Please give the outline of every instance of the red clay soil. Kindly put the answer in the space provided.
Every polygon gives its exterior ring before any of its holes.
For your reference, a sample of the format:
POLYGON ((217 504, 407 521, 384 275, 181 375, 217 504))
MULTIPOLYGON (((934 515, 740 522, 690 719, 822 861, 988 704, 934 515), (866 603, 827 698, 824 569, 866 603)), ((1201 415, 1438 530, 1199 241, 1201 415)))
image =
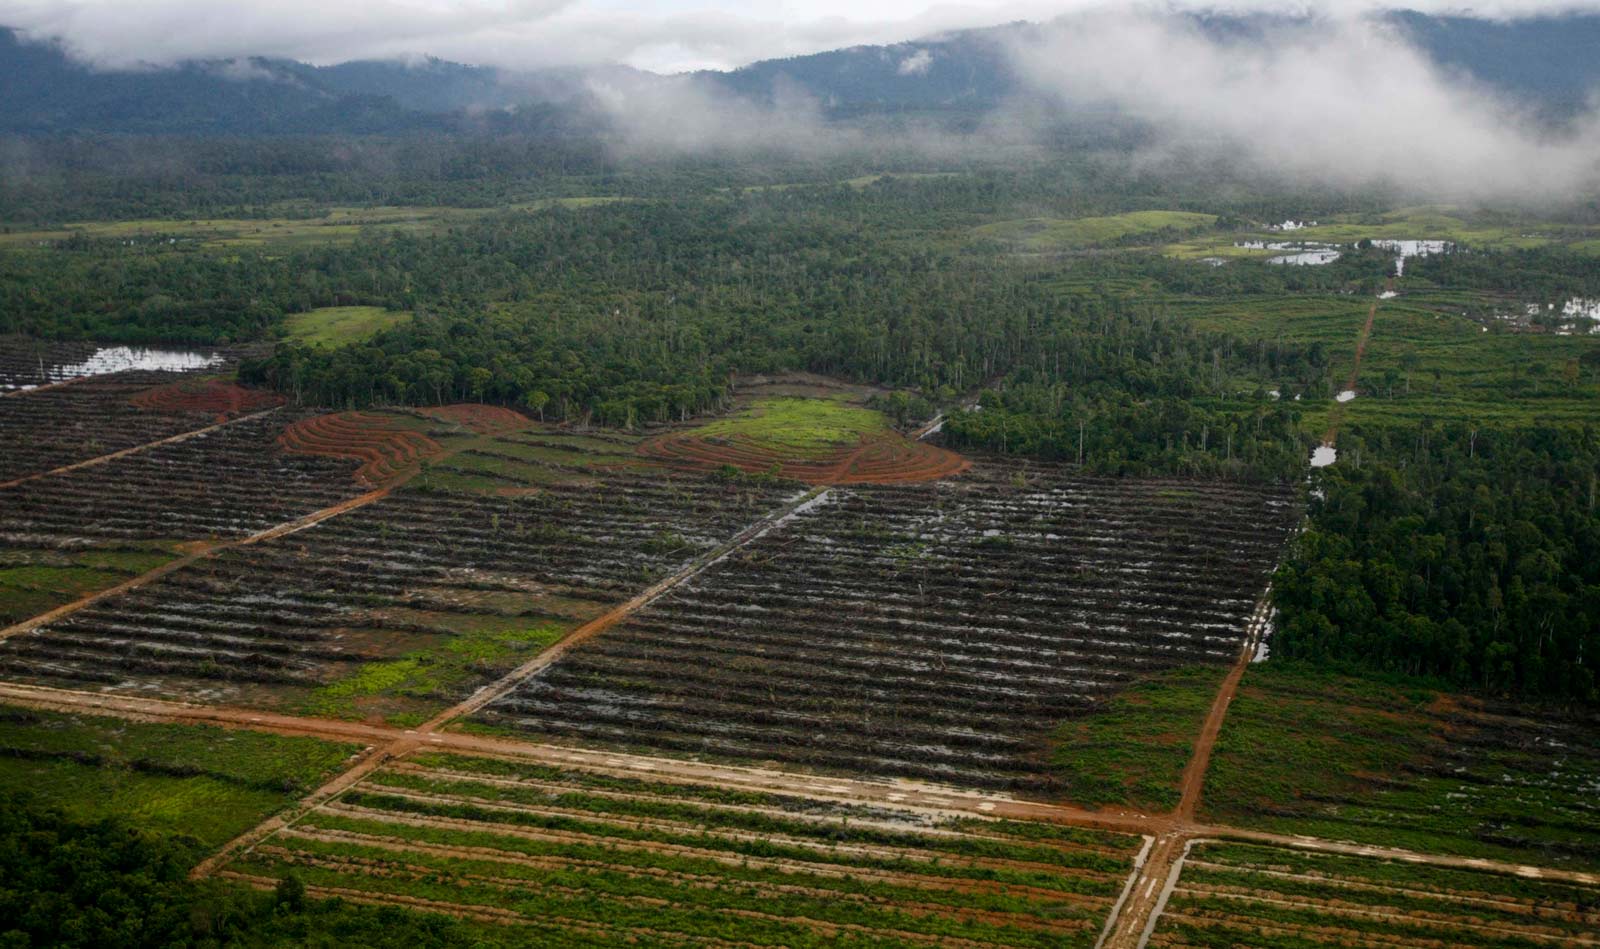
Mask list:
POLYGON ((664 465, 682 470, 707 471, 729 465, 750 473, 764 473, 776 469, 779 476, 815 485, 922 482, 950 477, 966 470, 971 464, 957 453, 893 433, 864 438, 854 446, 843 446, 817 457, 802 459, 786 457, 744 438, 708 438, 688 433, 662 435, 642 443, 637 449, 642 455, 664 465))
POLYGON ((501 434, 530 427, 533 423, 530 419, 511 409, 498 406, 468 403, 419 409, 420 414, 428 417, 458 424, 477 434, 501 434))
POLYGON ((139 409, 168 414, 191 412, 210 414, 220 421, 230 417, 282 405, 285 400, 278 394, 262 390, 247 389, 220 379, 213 378, 201 380, 186 380, 144 390, 133 395, 129 401, 139 409))
POLYGON ((278 438, 278 443, 284 450, 297 453, 358 460, 364 462, 354 475, 357 482, 369 486, 378 486, 390 481, 425 459, 442 453, 442 447, 423 434, 398 428, 392 416, 361 412, 344 412, 304 419, 289 426, 278 438))

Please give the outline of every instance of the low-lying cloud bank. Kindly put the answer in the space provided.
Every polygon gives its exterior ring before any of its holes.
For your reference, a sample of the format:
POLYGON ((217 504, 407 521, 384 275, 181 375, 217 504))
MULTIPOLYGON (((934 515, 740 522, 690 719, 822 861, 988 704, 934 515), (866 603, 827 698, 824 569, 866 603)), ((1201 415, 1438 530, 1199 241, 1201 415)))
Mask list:
POLYGON ((1391 25, 1372 17, 1274 21, 1254 35, 1206 28, 1202 20, 1163 12, 1107 9, 1060 19, 1032 35, 1019 36, 1011 47, 1017 70, 1027 87, 1066 103, 1109 105, 1150 123, 1168 145, 1215 150, 1236 157, 1238 164, 1282 176, 1342 186, 1388 183, 1425 196, 1557 200, 1595 189, 1600 182, 1600 112, 1594 107, 1559 130, 1541 127, 1528 112, 1466 77, 1446 73, 1405 42, 1391 25))

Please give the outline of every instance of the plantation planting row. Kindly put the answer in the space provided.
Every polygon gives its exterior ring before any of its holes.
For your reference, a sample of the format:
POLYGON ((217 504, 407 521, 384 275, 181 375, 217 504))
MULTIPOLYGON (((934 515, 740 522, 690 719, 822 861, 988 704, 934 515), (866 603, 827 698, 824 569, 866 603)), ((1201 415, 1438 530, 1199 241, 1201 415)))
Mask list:
POLYGON ((1517 945, 1589 945, 1600 924, 1600 890, 1475 871, 1430 867, 1365 858, 1242 844, 1203 842, 1193 846, 1149 944, 1156 947, 1203 947, 1250 945, 1495 947, 1517 945))
MULTIPOLYGON (((234 701, 263 700, 258 691, 241 691, 240 683, 312 687, 354 674, 363 664, 402 657, 482 631, 508 629, 506 621, 526 617, 524 627, 582 620, 633 594, 729 537, 776 505, 780 497, 764 490, 731 488, 697 480, 617 478, 604 486, 555 486, 536 496, 497 498, 402 492, 286 537, 249 546, 187 568, 0 645, 0 673, 66 684, 101 683, 187 694, 199 688, 234 701)), ((479 660, 436 685, 437 698, 459 697, 516 657, 472 652, 479 660)))
POLYGON ((1051 789, 1042 764, 1049 734, 1062 720, 1095 707, 1138 675, 1183 664, 1229 662, 1240 652, 1247 620, 1297 513, 1290 491, 1193 482, 1088 479, 1057 469, 988 466, 955 483, 843 489, 601 636, 587 642, 480 714, 483 721, 541 736, 1001 787, 1051 789))
POLYGON ((376 412, 346 412, 305 418, 285 428, 277 442, 283 450, 299 454, 359 461, 355 476, 357 483, 370 487, 391 481, 404 471, 443 452, 442 447, 426 434, 406 428, 400 416, 376 412))
POLYGON ((133 405, 132 398, 145 390, 177 381, 177 373, 132 372, 76 383, 67 387, 0 397, 0 444, 7 447, 0 455, 0 483, 89 459, 207 426, 215 420, 210 414, 156 412, 133 405))
POLYGON ((423 754, 389 764, 232 862, 220 875, 265 887, 292 873, 307 884, 308 892, 533 927, 551 942, 579 934, 620 942, 675 945, 706 939, 740 945, 930 944, 964 946, 1091 946, 1127 877, 1139 840, 1127 836, 998 821, 948 820, 888 808, 826 804, 782 796, 663 785, 491 759, 423 754))
MULTIPOLYGON (((348 463, 289 454, 274 448, 275 435, 292 416, 279 411, 96 465, 0 489, 0 543, 51 546, 75 543, 86 538, 101 540, 165 539, 170 540, 227 539, 250 535, 332 505, 360 492, 350 479, 348 463)), ((53 394, 42 393, 6 401, 24 401, 53 394)))

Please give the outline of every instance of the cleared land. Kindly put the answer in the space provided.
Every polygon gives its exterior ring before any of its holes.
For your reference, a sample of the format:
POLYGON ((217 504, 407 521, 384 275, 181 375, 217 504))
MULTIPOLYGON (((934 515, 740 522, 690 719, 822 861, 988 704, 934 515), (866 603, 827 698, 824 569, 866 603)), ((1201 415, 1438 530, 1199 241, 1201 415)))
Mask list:
POLYGON ((538 494, 505 498, 410 492, 395 494, 287 537, 231 550, 0 644, 0 669, 17 678, 53 684, 107 686, 341 714, 419 721, 591 618, 719 544, 779 503, 776 489, 737 488, 699 480, 617 477, 604 485, 553 485, 538 494))
POLYGON ((481 714, 479 721, 525 734, 986 786, 1061 791, 1045 766, 1047 737, 1064 719, 1091 711, 1141 675, 1181 665, 1231 662, 1242 647, 1245 627, 1296 512, 1292 492, 1178 481, 1105 481, 1078 477, 1063 468, 995 467, 943 485, 839 489, 615 629, 575 650, 481 714))
POLYGON ((1178 211, 1137 211, 1117 215, 1069 219, 1055 218, 1034 218, 996 222, 977 227, 973 232, 976 237, 1005 243, 1020 251, 1039 253, 1067 250, 1126 241, 1135 238, 1169 237, 1213 226, 1217 220, 1216 215, 1178 211))
POLYGON ((421 753, 385 766, 228 864, 219 875, 266 887, 292 871, 316 894, 523 925, 553 937, 569 932, 667 944, 687 941, 768 945, 836 945, 842 942, 955 945, 1092 946, 1140 847, 1136 837, 1034 824, 953 818, 891 807, 823 803, 805 798, 613 777, 511 761, 421 753))
POLYGON ((1545 946, 1593 946, 1600 942, 1600 889, 1459 869, 1422 866, 1402 862, 1228 842, 1202 841, 1193 844, 1148 945, 1161 947, 1318 946, 1363 947, 1434 946, 1468 947, 1545 946))
POLYGON ((735 416, 685 431, 666 434, 646 440, 637 447, 641 456, 668 467, 692 471, 713 471, 729 467, 753 474, 770 474, 811 484, 895 483, 938 480, 964 472, 970 464, 958 454, 895 432, 881 413, 837 399, 783 397, 758 399, 735 416))
POLYGON ((322 307, 302 313, 292 314, 285 318, 286 339, 291 342, 314 346, 339 346, 362 341, 410 319, 410 312, 387 310, 381 307, 367 306, 322 307))

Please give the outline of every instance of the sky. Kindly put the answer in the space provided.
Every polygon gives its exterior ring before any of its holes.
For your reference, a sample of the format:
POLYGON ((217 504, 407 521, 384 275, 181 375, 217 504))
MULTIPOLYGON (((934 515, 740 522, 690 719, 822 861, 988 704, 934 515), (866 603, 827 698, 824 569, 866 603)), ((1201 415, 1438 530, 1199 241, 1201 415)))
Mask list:
MULTIPOLYGON (((0 24, 20 28, 37 39, 59 39, 77 58, 109 68, 167 64, 184 59, 280 56, 321 64, 364 58, 389 58, 431 55, 456 61, 518 69, 617 62, 658 72, 732 68, 761 59, 796 55, 861 44, 893 43, 957 29, 1021 20, 1042 21, 1097 5, 1101 0, 959 0, 937 4, 922 0, 519 0, 0 0, 0 24)), ((1391 4, 1438 12, 1470 7, 1478 15, 1505 16, 1596 7, 1600 0, 1492 0, 1478 3, 1417 1, 1391 4)), ((1266 0, 1224 0, 1206 7, 1349 13, 1381 5, 1373 0, 1296 4, 1266 0)))

